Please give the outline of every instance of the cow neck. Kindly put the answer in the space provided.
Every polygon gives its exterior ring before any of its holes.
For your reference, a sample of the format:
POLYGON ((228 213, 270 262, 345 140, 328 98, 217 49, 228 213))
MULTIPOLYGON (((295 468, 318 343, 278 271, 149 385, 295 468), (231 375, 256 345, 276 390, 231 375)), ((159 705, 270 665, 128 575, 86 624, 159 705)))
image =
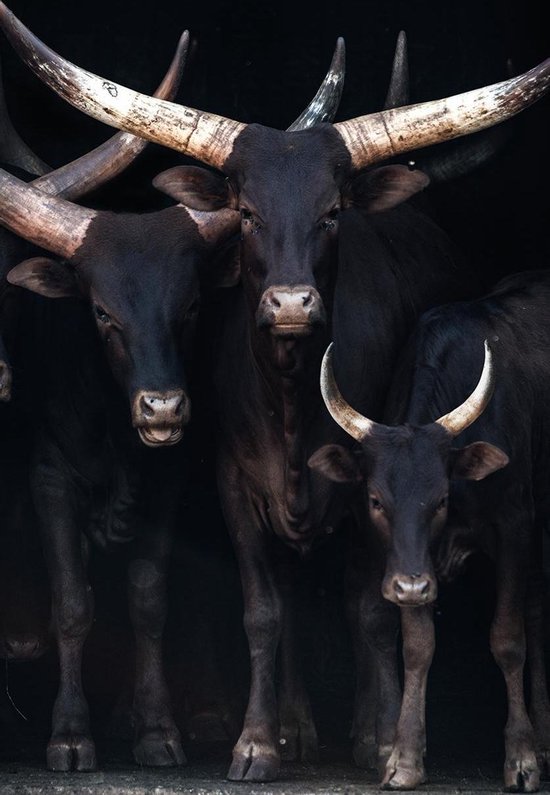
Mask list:
POLYGON ((305 363, 309 346, 307 341, 265 339, 263 335, 253 334, 252 346, 255 362, 270 403, 275 406, 280 414, 283 429, 284 465, 284 487, 285 513, 288 521, 292 524, 299 525, 308 511, 308 495, 304 483, 304 401, 307 378, 305 363))

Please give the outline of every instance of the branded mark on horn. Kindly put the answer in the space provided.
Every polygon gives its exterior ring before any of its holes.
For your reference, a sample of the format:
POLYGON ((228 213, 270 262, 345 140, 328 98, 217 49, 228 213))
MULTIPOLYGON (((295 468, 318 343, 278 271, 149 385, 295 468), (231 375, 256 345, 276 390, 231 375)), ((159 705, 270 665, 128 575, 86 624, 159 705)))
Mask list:
POLYGON ((113 84, 106 81, 104 81, 102 85, 103 88, 107 90, 112 97, 116 97, 118 96, 118 92, 117 87, 113 84))

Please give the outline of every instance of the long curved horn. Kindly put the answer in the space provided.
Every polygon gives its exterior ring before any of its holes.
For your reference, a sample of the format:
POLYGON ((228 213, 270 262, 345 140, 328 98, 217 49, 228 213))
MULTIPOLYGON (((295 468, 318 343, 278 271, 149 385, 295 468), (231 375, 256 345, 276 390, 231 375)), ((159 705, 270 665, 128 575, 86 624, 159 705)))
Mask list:
POLYGON ((64 59, 45 45, 36 37, 0 1, 0 24, 12 45, 27 64, 39 77, 69 103, 102 122, 181 152, 220 169, 232 151, 235 138, 248 126, 233 120, 148 96, 127 88, 82 69, 64 59))
POLYGON ((402 153, 449 140, 484 129, 507 119, 529 106, 545 94, 550 88, 550 58, 524 74, 490 86, 442 99, 384 111, 356 118, 335 124, 335 129, 340 133, 351 156, 353 168, 359 169, 402 153))
POLYGON ((52 169, 37 157, 21 138, 13 126, 6 106, 3 88, 1 64, 0 62, 0 161, 8 165, 15 166, 34 174, 44 175, 52 169))
MULTIPOLYGON (((75 200, 94 190, 124 171, 147 146, 147 141, 127 133, 123 132, 115 135, 98 147, 75 160, 33 181, 33 185, 48 194, 62 197, 69 200, 75 200)), ((161 99, 173 100, 178 90, 189 51, 189 32, 185 31, 180 38, 173 60, 162 82, 153 95, 161 99)))
POLYGON ((307 129, 319 123, 326 122, 332 122, 337 112, 343 90, 345 73, 345 45, 343 37, 338 37, 334 53, 330 67, 318 91, 307 107, 287 129, 289 132, 307 129))
POLYGON ((324 355, 321 366, 320 386, 323 399, 328 410, 334 420, 353 438, 359 442, 363 441, 365 437, 371 433, 378 424, 357 412, 344 399, 340 392, 334 376, 332 361, 334 343, 330 343, 324 355))
POLYGON ((459 406, 449 413, 439 418, 436 422, 447 430, 452 436, 456 436, 474 422, 484 411, 493 393, 495 385, 495 376, 491 349, 486 339, 484 343, 485 351, 484 365, 478 384, 470 396, 459 406))
POLYGON ((384 104, 384 109, 390 109, 404 106, 409 104, 410 100, 408 55, 407 40, 405 31, 401 30, 398 35, 392 67, 392 72, 389 86, 384 104))
POLYGON ((35 244, 65 258, 70 259, 81 245, 84 240, 90 222, 97 216, 97 212, 45 194, 4 171, 0 169, 0 222, 15 233, 35 244))

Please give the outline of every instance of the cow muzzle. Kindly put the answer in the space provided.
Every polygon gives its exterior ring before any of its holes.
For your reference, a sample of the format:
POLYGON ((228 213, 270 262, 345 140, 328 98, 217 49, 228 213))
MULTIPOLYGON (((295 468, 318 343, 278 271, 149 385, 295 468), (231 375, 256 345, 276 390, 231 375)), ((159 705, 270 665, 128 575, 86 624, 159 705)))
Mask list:
POLYGON ((409 606, 413 607, 426 605, 431 603, 437 598, 437 583, 433 576, 427 573, 416 575, 405 575, 399 574, 384 578, 382 589, 383 597, 400 606, 409 606))
POLYGON ((132 406, 132 414, 133 424, 137 429, 142 442, 151 447, 168 446, 176 444, 183 437, 183 428, 190 418, 190 402, 184 391, 179 389, 164 392, 160 391, 140 391, 135 395, 132 406))
POLYGON ((316 325, 325 325, 326 315, 321 297, 316 289, 307 285, 286 286, 281 285, 270 287, 264 291, 256 315, 257 324, 259 328, 268 328, 272 335, 284 337, 295 337, 306 336, 312 333, 316 325))

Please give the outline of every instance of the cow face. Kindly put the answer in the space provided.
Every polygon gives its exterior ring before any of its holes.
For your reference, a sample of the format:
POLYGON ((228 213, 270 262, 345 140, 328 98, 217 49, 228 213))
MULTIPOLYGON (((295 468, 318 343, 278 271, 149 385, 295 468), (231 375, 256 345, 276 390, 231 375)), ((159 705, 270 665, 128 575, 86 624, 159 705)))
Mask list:
POLYGON ((212 243, 220 241, 234 230, 238 217, 217 216, 218 225, 210 219, 210 231, 201 235, 200 228, 180 206, 145 215, 118 215, 100 212, 92 221, 82 244, 67 264, 40 257, 26 261, 10 271, 8 280, 48 297, 80 296, 88 301, 114 377, 127 394, 130 403, 132 423, 147 446, 170 446, 180 440, 190 416, 190 404, 183 362, 192 340, 199 304, 199 271, 209 257, 212 243))
POLYGON ((241 240, 240 253, 241 277, 251 313, 257 327, 276 338, 297 338, 307 336, 325 324, 331 285, 334 279, 340 212, 350 206, 359 207, 366 212, 379 212, 396 206, 427 185, 429 179, 423 174, 398 165, 380 168, 352 179, 349 155, 332 125, 320 125, 312 129, 296 132, 283 132, 250 124, 236 139, 233 151, 223 167, 228 179, 200 169, 181 167, 172 170, 172 180, 162 188, 187 207, 202 210, 227 206, 239 211, 241 222, 241 240))
POLYGON ((400 606, 418 606, 433 602, 437 595, 437 583, 429 550, 444 528, 447 517, 450 479, 480 480, 508 464, 508 457, 498 448, 484 442, 477 442, 461 449, 451 448, 452 438, 439 424, 433 423, 422 427, 400 426, 395 427, 379 426, 361 442, 361 453, 357 456, 340 445, 328 445, 320 449, 310 458, 309 465, 334 481, 361 483, 371 525, 386 550, 386 570, 382 585, 382 596, 400 606))

